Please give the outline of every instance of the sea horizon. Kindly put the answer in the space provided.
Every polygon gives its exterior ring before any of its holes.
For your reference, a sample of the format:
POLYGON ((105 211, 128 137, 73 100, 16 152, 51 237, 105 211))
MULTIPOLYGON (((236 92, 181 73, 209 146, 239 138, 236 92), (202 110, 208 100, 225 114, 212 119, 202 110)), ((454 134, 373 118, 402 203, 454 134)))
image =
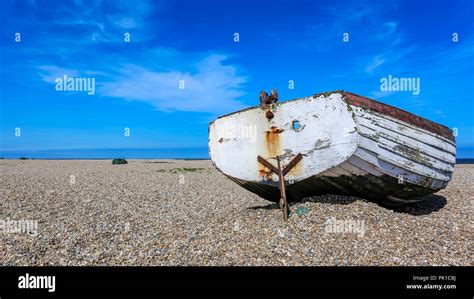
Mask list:
MULTIPOLYGON (((20 158, 43 160, 103 160, 119 158, 130 159, 165 159, 188 160, 210 160, 208 147, 192 147, 190 148, 120 148, 98 149, 52 149, 30 150, 0 150, 0 159, 22 159, 20 158)), ((459 151, 465 155, 456 157, 456 164, 474 164, 474 156, 466 156, 474 151, 472 148, 460 148, 459 151)))
POLYGON ((24 158, 31 159, 54 160, 98 160, 119 158, 132 159, 200 159, 208 160, 210 159, 208 149, 207 147, 199 147, 195 148, 122 148, 100 149, 57 149, 35 150, 0 150, 0 158, 7 159, 17 159, 24 158))

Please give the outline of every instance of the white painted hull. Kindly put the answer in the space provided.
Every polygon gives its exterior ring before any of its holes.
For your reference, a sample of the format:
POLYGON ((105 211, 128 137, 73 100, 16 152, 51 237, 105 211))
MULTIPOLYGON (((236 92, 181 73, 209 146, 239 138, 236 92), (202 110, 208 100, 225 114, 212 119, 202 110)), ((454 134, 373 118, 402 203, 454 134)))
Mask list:
POLYGON ((287 177, 286 186, 289 199, 296 200, 306 196, 328 193, 335 193, 361 196, 388 203, 408 203, 420 200, 424 196, 446 187, 451 178, 454 169, 456 148, 454 141, 444 127, 383 104, 348 93, 335 92, 279 103, 276 107, 273 119, 269 120, 265 117, 263 110, 257 107, 248 109, 219 118, 209 125, 209 142, 210 156, 215 166, 227 176, 249 190, 267 199, 277 201, 279 197, 278 178, 256 160, 259 155, 276 165, 276 156, 279 155, 285 165, 300 152, 304 157, 287 177), (296 119, 300 123, 300 129, 293 128, 293 123, 296 119))

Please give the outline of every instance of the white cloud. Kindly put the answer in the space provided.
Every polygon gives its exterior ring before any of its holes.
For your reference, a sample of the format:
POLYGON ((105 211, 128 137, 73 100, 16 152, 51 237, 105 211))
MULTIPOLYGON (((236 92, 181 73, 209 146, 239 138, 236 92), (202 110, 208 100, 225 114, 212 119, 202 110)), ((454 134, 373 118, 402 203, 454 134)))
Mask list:
POLYGON ((443 110, 439 109, 438 109, 434 110, 434 112, 435 114, 441 116, 439 117, 445 118, 447 117, 443 110))
POLYGON ((39 74, 43 81, 47 82, 48 83, 55 83, 56 78, 61 77, 61 78, 65 75, 69 77, 77 77, 78 75, 78 71, 72 69, 68 69, 56 66, 57 65, 44 65, 38 67, 39 71, 39 74))
POLYGON ((123 17, 121 18, 114 23, 120 27, 126 29, 131 29, 137 27, 137 24, 134 18, 128 17, 123 17))
POLYGON ((380 54, 373 59, 371 63, 368 64, 366 68, 366 72, 371 72, 378 67, 382 65, 385 61, 385 60, 380 54))
POLYGON ((366 65, 365 70, 367 73, 371 73, 382 65, 386 65, 385 69, 390 66, 392 74, 397 71, 400 72, 402 69, 402 65, 406 64, 408 56, 412 54, 416 50, 415 46, 412 46, 401 49, 390 46, 389 48, 374 56, 368 64, 366 65))
POLYGON ((124 30, 139 29, 134 33, 133 38, 134 42, 148 40, 152 38, 157 28, 153 28, 153 32, 148 26, 151 20, 150 15, 154 12, 162 12, 164 4, 156 3, 152 4, 149 0, 139 1, 94 0, 86 3, 82 1, 77 1, 72 5, 62 8, 62 14, 47 24, 52 27, 63 26, 71 28, 77 32, 70 38, 62 38, 72 43, 123 42, 123 36, 124 30))
POLYGON ((245 76, 237 74, 237 69, 233 66, 223 64, 227 57, 222 55, 211 55, 195 64, 195 73, 179 69, 163 71, 155 71, 147 69, 140 65, 123 65, 118 75, 109 82, 99 84, 98 93, 105 96, 147 102, 157 109, 162 110, 192 111, 218 113, 226 112, 245 107, 238 99, 245 94, 241 88, 247 80, 245 76), (180 80, 184 80, 185 88, 180 90, 179 85, 180 80))
POLYGON ((370 95, 370 97, 376 99, 380 99, 389 96, 393 95, 396 92, 390 91, 382 91, 378 90, 376 91, 372 91, 370 95))
POLYGON ((398 26, 398 23, 396 22, 388 22, 383 25, 387 28, 387 30, 386 35, 390 35, 394 33, 396 30, 398 26))

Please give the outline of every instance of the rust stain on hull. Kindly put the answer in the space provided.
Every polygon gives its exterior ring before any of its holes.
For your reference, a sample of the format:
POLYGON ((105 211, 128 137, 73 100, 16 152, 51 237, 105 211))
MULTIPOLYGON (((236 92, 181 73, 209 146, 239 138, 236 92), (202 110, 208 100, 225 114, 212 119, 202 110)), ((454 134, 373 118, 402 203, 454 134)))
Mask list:
MULTIPOLYGON (((269 130, 265 132, 265 138, 263 139, 264 143, 264 152, 260 154, 267 159, 272 159, 276 158, 276 156, 280 154, 280 133, 284 131, 283 129, 280 129, 274 126, 272 126, 269 130)), ((271 170, 261 164, 257 162, 258 164, 258 168, 259 176, 271 181, 273 180, 273 174, 271 170)))
POLYGON ((301 173, 303 168, 302 167, 303 161, 301 161, 295 165, 289 172, 288 174, 289 176, 293 176, 293 177, 301 173))
POLYGON ((264 140, 265 144, 265 148, 267 151, 267 157, 270 158, 274 158, 278 155, 280 154, 280 136, 279 134, 285 130, 281 129, 280 129, 274 126, 272 126, 269 131, 266 131, 265 139, 264 140))
POLYGON ((259 176, 263 178, 264 178, 269 181, 273 181, 273 175, 272 171, 268 168, 260 164, 259 165, 259 176))

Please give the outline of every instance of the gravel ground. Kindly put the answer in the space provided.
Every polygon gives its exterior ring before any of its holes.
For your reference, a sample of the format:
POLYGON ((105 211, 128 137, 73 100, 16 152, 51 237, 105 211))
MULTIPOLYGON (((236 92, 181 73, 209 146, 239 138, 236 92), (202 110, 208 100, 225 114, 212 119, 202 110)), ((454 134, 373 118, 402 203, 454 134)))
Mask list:
POLYGON ((111 160, 70 160, 56 161, 34 160, 0 160, 0 218, 4 224, 0 236, 0 265, 472 265, 472 204, 474 197, 474 165, 456 165, 453 181, 444 189, 426 201, 395 211, 359 198, 329 195, 315 197, 291 205, 292 213, 288 223, 283 222, 281 212, 277 206, 241 188, 214 169, 210 161, 132 160, 126 165, 111 165, 111 160), (5 228, 5 222, 28 220, 37 221, 37 233, 30 235, 5 228))

